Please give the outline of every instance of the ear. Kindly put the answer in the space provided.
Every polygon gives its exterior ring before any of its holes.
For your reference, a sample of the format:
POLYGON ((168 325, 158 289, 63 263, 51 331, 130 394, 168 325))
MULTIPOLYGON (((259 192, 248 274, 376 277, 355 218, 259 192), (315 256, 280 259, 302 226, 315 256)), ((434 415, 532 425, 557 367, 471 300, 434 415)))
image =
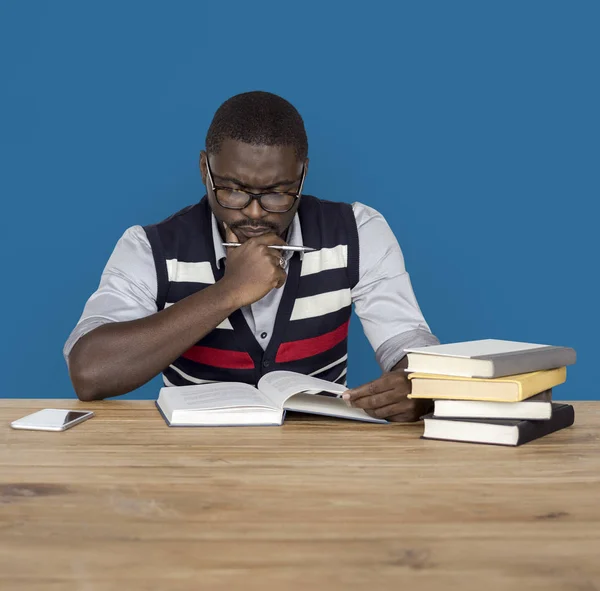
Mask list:
POLYGON ((200 153, 199 165, 202 181, 205 186, 207 186, 207 154, 203 149, 200 153))
POLYGON ((304 190, 306 186, 306 179, 308 175, 309 163, 309 158, 305 158, 303 165, 304 169, 304 182, 302 183, 300 188, 302 192, 302 194, 304 194, 304 190))

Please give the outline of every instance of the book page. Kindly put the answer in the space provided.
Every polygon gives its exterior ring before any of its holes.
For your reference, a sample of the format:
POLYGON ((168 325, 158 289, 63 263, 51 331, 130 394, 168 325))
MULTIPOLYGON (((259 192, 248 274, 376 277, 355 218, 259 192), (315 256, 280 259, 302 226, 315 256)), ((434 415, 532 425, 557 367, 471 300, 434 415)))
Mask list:
POLYGON ((304 393, 298 393, 288 398, 284 403, 284 407, 286 410, 327 416, 368 422, 381 423, 387 423, 382 419, 376 419, 367 414, 363 409, 353 407, 349 407, 343 399, 317 395, 312 395, 304 393))
POLYGON ((174 410, 213 410, 245 407, 250 408, 260 407, 273 408, 271 401, 255 388, 247 384, 235 382, 221 382, 219 383, 174 387, 166 387, 161 389, 161 397, 168 399, 170 408, 174 410))
POLYGON ((339 396, 343 393, 348 390, 347 386, 323 380, 302 374, 285 371, 278 371, 265 374, 258 383, 258 387, 278 408, 283 408, 285 401, 291 396, 300 392, 311 391, 328 392, 339 396))

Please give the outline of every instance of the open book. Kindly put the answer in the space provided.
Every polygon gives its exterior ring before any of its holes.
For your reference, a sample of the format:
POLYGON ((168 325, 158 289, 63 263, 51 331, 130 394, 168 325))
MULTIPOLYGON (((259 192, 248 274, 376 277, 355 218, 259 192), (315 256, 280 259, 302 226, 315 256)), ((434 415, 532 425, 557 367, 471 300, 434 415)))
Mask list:
POLYGON ((373 418, 361 409, 348 407, 341 396, 348 388, 343 385, 288 371, 274 371, 263 376, 256 387, 243 383, 233 382, 222 382, 206 384, 174 387, 165 387, 161 389, 156 404, 169 426, 220 426, 283 425, 286 410, 371 422, 384 423, 388 421, 373 418))

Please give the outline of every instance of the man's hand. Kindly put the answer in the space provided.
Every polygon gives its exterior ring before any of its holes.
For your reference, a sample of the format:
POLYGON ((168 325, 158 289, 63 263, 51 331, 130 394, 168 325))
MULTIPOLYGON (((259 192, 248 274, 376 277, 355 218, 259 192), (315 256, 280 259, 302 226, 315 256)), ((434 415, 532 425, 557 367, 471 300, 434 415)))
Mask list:
MULTIPOLYGON (((282 287, 286 280, 286 273, 280 265, 281 251, 267 247, 270 245, 283 245, 287 244, 278 236, 270 233, 261 236, 249 239, 241 246, 228 248, 226 270, 222 280, 230 287, 235 296, 235 303, 238 308, 254 303, 262 298, 273 289, 282 287)), ((238 238, 232 230, 225 225, 226 242, 238 242, 238 238)))
POLYGON ((407 398, 411 390, 411 385, 406 374, 402 370, 403 363, 397 365, 392 371, 373 381, 348 391, 342 396, 351 406, 364 409, 370 416, 396 422, 414 422, 429 411, 431 404, 430 400, 411 399, 407 398))

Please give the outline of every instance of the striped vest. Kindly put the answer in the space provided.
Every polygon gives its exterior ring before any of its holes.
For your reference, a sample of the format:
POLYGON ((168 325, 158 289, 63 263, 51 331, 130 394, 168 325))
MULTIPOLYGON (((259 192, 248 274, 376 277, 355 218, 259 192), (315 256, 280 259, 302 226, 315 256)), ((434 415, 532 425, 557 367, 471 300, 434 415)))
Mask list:
MULTIPOLYGON (((290 259, 287 279, 277 313, 272 336, 266 350, 260 346, 239 309, 162 372, 165 384, 178 386, 209 381, 236 381, 255 385, 265 373, 277 370, 288 370, 346 384, 347 340, 351 309, 351 290, 359 280, 358 233, 353 212, 350 204, 325 201, 306 195, 302 197, 298 211, 304 244, 317 250, 303 254, 303 260, 297 252, 290 259)), ((205 196, 198 204, 185 208, 162 222, 144 228, 152 248, 158 279, 157 305, 158 311, 218 281, 224 274, 223 264, 217 269, 213 242, 210 206, 205 196)))

